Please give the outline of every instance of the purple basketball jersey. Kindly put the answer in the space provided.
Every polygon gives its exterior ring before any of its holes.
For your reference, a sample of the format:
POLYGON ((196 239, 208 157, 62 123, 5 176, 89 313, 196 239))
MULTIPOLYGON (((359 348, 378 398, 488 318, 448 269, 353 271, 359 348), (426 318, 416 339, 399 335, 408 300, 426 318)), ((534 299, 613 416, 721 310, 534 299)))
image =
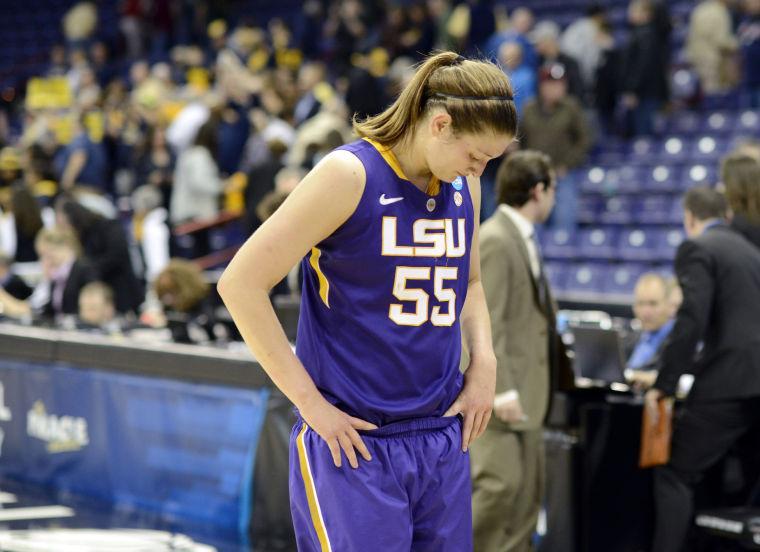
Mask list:
POLYGON ((363 163, 366 173, 366 186, 354 214, 330 236, 315 246, 303 261, 304 281, 296 353, 327 400, 346 412, 379 425, 406 419, 443 415, 463 386, 459 369, 461 346, 459 317, 466 297, 474 219, 473 206, 465 179, 442 184, 434 196, 421 191, 405 178, 392 152, 366 139, 338 148, 351 152, 363 163))

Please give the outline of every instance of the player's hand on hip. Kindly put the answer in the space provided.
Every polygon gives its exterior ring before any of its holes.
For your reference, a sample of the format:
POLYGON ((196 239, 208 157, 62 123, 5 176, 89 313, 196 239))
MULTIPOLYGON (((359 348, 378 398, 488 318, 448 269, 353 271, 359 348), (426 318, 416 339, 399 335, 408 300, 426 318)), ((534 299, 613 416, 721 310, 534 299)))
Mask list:
POLYGON ((361 419, 350 416, 326 401, 323 397, 319 397, 313 405, 303 406, 299 409, 302 416, 306 422, 327 444, 336 467, 341 467, 342 463, 341 449, 352 468, 358 468, 358 462, 356 451, 367 461, 371 460, 370 453, 357 430, 370 430, 377 429, 377 426, 361 419))
POLYGON ((466 451, 472 442, 484 432, 490 418, 493 408, 496 378, 496 359, 492 356, 485 358, 472 356, 467 370, 464 375, 464 386, 458 397, 443 416, 451 416, 459 414, 463 415, 462 444, 462 450, 466 451))

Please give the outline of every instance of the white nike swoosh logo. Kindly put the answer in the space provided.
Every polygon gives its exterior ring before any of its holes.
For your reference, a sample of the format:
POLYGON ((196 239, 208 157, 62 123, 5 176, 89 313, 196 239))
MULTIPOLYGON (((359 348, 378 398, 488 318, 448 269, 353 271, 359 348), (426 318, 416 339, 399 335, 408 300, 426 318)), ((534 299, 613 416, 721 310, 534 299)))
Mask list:
POLYGON ((379 203, 382 205, 388 205, 402 200, 405 198, 401 197, 387 198, 386 199, 385 194, 382 194, 379 199, 379 203))

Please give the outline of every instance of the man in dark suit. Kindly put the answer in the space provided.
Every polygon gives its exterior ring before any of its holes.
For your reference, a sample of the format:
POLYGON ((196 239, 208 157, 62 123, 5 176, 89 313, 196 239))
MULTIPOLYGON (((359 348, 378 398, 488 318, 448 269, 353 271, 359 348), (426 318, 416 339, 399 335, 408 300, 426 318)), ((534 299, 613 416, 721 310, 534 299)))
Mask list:
POLYGON ((493 415, 482 437, 471 448, 473 493, 474 549, 482 552, 529 551, 544 493, 544 464, 543 425, 549 407, 555 362, 555 321, 553 301, 543 270, 534 227, 548 219, 554 205, 556 178, 548 155, 535 151, 521 151, 513 154, 500 166, 497 177, 498 210, 482 225, 479 236, 482 270, 481 275, 492 326, 494 350, 497 358, 497 384, 493 415))
POLYGON ((38 314, 46 318, 55 319, 63 315, 76 315, 78 311, 78 302, 80 290, 87 284, 95 280, 95 273, 91 266, 77 257, 79 245, 75 237, 69 232, 59 229, 43 229, 37 235, 35 245, 40 261, 43 277, 27 300, 17 299, 0 287, 0 313, 12 318, 23 318, 38 314))
POLYGON ((760 252, 743 237, 729 228, 725 221, 726 201, 722 195, 708 188, 693 188, 684 197, 684 224, 688 238, 677 250, 675 269, 683 294, 683 302, 677 314, 675 324, 661 355, 661 368, 655 383, 645 396, 646 407, 656 416, 657 401, 674 397, 679 377, 685 372, 694 374, 695 382, 674 423, 670 462, 655 471, 656 522, 653 552, 677 552, 682 550, 693 514, 693 488, 707 470, 717 463, 737 440, 760 422, 760 268, 760 252), (696 361, 695 354, 700 340, 704 344, 696 361))

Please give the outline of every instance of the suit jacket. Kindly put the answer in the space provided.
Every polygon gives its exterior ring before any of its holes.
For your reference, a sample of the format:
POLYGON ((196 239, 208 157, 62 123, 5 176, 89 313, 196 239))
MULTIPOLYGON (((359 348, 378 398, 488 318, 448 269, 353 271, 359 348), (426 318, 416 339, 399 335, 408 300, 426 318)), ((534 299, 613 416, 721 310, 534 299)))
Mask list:
POLYGON ((84 255, 95 271, 98 278, 112 288, 116 310, 120 313, 135 311, 144 300, 144 291, 140 282, 135 274, 131 260, 127 236, 119 221, 103 219, 93 224, 81 238, 84 255))
POLYGON ((73 264, 66 282, 63 293, 62 300, 61 311, 55 311, 53 306, 52 295, 53 291, 51 286, 51 298, 43 308, 42 316, 51 318, 59 314, 69 314, 74 315, 78 314, 79 300, 79 293, 84 286, 96 280, 97 276, 95 271, 91 265, 82 259, 78 259, 73 264))
POLYGON ((520 430, 538 429, 542 426, 549 406, 551 386, 550 361, 550 332, 554 326, 554 309, 548 287, 543 298, 539 297, 539 286, 531 271, 528 250, 518 229, 503 211, 498 211, 481 226, 480 233, 481 277, 491 320, 494 349, 497 360, 496 394, 515 388, 518 392, 523 410, 528 418, 526 422, 507 424, 492 416, 490 424, 495 428, 520 430))
POLYGON ((744 238, 724 224, 708 228, 700 237, 683 242, 677 251, 675 269, 683 294, 683 303, 677 314, 676 321, 661 356, 661 370, 654 386, 669 395, 674 395, 679 376, 685 372, 694 373, 695 381, 688 400, 720 400, 760 396, 760 251, 744 238), (695 350, 700 339, 704 343, 699 357, 695 360, 695 350))
POLYGON ((732 229, 741 234, 749 241, 759 248, 760 248, 760 224, 754 223, 741 214, 736 214, 731 223, 732 229))

